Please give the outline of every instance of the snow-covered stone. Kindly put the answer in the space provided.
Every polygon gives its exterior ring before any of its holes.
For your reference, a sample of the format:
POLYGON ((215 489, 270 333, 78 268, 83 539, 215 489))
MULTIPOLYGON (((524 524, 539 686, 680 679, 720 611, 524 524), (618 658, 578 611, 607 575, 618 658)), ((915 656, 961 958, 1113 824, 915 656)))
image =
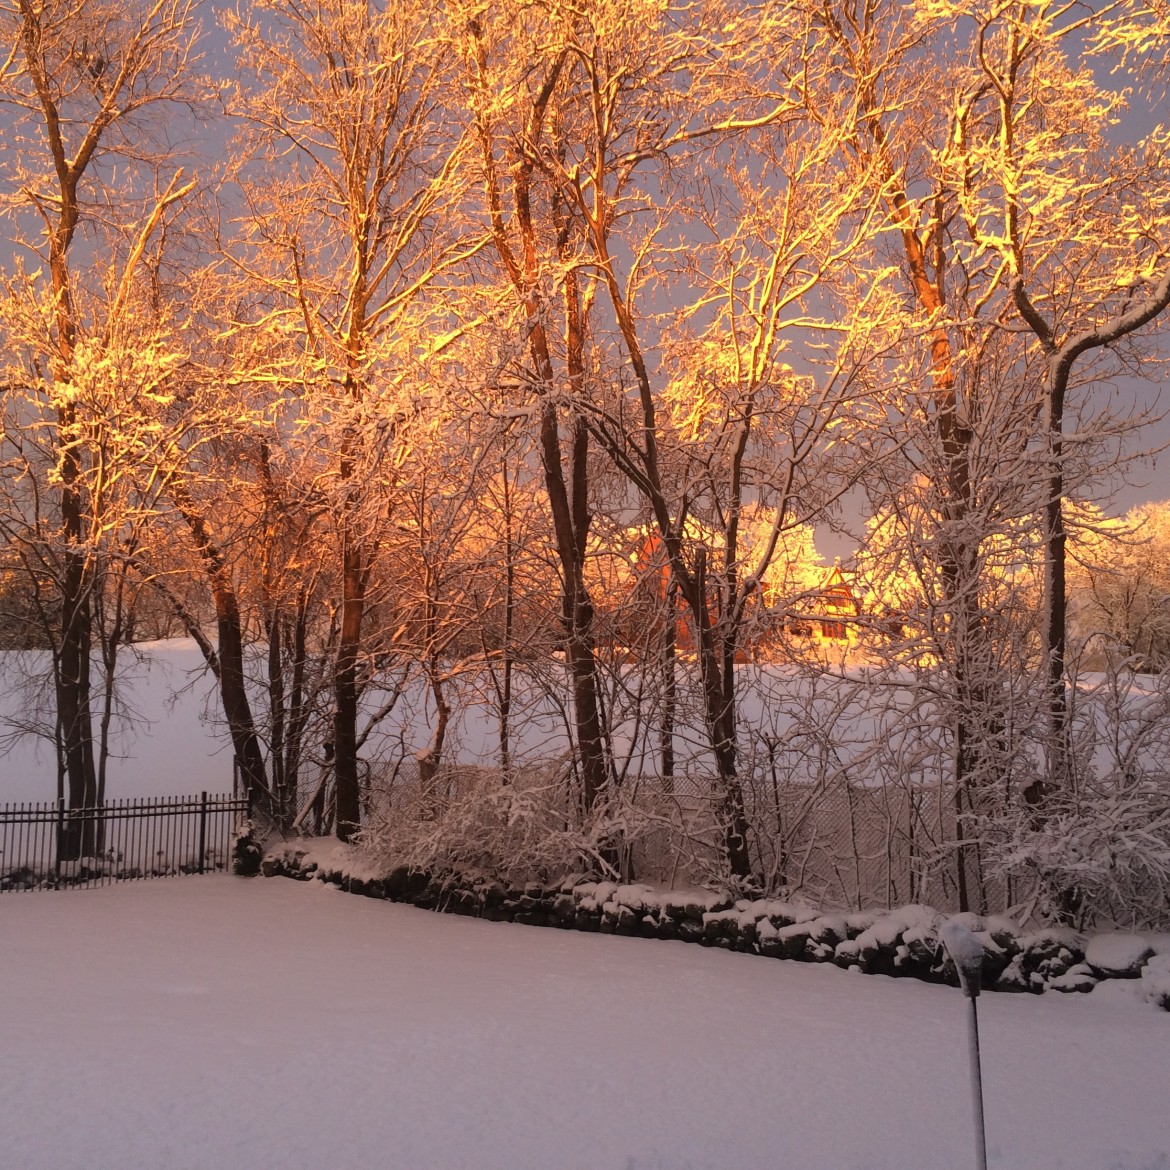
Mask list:
POLYGON ((856 939, 848 939, 838 944, 834 952, 834 961, 836 965, 845 969, 854 968, 859 969, 859 947, 856 939))
POLYGON ((800 959, 806 957, 806 946, 810 933, 808 925, 801 923, 795 923, 778 929, 777 934, 781 958, 800 959))
POLYGON ((994 990, 1009 992, 1039 992, 1043 990, 1044 984, 1043 978, 1034 972, 1030 973, 1024 969, 1022 955, 1018 953, 994 981, 994 990))
POLYGON ((1083 946, 1076 932, 1064 927, 1049 927, 1025 934, 1018 939, 1019 953, 1017 957, 1022 970, 1030 985, 1035 989, 1040 989, 1051 980, 1065 975, 1074 965, 1084 960, 1083 946))
POLYGON ((1102 977, 1123 978, 1136 978, 1140 976, 1143 967, 1155 952, 1146 939, 1139 935, 1116 932, 1094 936, 1090 939, 1085 952, 1085 959, 1095 973, 1102 977))
POLYGON ((1158 939, 1117 933, 1099 936, 1090 944, 1094 965, 1087 965, 1079 935, 1066 928, 1046 928, 1023 934, 1004 916, 944 915, 927 906, 907 905, 888 912, 822 913, 798 900, 732 898, 715 891, 696 889, 668 890, 648 884, 585 880, 506 886, 497 881, 431 873, 400 866, 391 869, 364 850, 329 839, 301 839, 276 845, 263 859, 263 872, 313 881, 353 893, 496 921, 700 943, 707 946, 805 962, 832 962, 845 969, 954 983, 955 971, 938 936, 941 925, 948 921, 985 929, 970 932, 983 946, 982 985, 998 990, 1087 991, 1100 984, 1107 973, 1115 977, 1129 973, 1133 995, 1164 1006, 1170 1004, 1170 961, 1146 962, 1158 939), (1133 983, 1143 963, 1148 973, 1140 989, 1133 983))
POLYGON ((1047 983, 1047 987, 1060 992, 1091 992, 1099 980, 1087 962, 1073 965, 1064 975, 1053 978, 1047 983))
POLYGON ((828 915, 816 919, 809 923, 809 938, 819 944, 828 945, 831 949, 848 937, 848 930, 845 918, 840 916, 828 915))
POLYGON ((857 912, 847 915, 845 919, 848 937, 853 940, 875 923, 877 916, 874 912, 857 912))
POLYGON ((643 884, 628 884, 617 887, 613 895, 613 900, 635 912, 645 913, 658 908, 658 892, 653 887, 643 884))

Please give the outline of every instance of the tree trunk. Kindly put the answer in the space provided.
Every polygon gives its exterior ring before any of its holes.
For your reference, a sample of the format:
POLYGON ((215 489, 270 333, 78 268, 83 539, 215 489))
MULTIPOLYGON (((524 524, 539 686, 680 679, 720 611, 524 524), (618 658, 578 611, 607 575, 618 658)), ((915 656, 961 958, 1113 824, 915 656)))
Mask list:
POLYGON ((242 782, 255 808, 275 814, 267 781, 264 759, 255 728, 246 689, 244 665, 244 643, 240 613, 234 588, 224 586, 222 581, 212 580, 212 591, 216 614, 219 659, 221 670, 220 685, 222 701, 242 782))
POLYGON ((584 558, 589 518, 582 515, 586 493, 586 458, 584 421, 579 418, 574 420, 573 445, 574 458, 570 469, 572 498, 566 490, 555 406, 546 400, 541 406, 542 458, 552 511, 562 574, 562 600, 568 665, 574 699, 574 719, 581 776, 581 798, 584 811, 591 810, 608 785, 608 769, 597 684, 593 624, 593 609, 584 580, 584 558))
POLYGON ((670 793, 674 791, 675 762, 674 738, 677 701, 677 684, 676 661, 677 644, 675 598, 676 591, 672 574, 668 577, 665 594, 665 616, 660 649, 662 677, 662 695, 659 728, 661 778, 664 792, 670 793))
POLYGON ((348 524, 343 522, 342 579, 342 608, 338 647, 334 673, 334 769, 336 812, 336 835, 343 841, 350 841, 360 826, 360 788, 358 766, 357 722, 359 691, 358 675, 365 601, 366 567, 363 552, 348 524))
MULTIPOLYGON (((1063 437, 1064 386, 1049 384, 1046 395, 1047 437, 1051 467, 1045 511, 1044 541, 1045 545, 1043 592, 1043 643, 1047 672, 1046 686, 1048 699, 1048 754, 1045 781, 1050 791, 1055 791, 1069 784, 1068 711, 1065 679, 1067 638, 1066 533, 1063 510, 1064 483, 1063 464, 1063 437)), ((1035 805, 1045 794, 1033 784, 1025 792, 1025 799, 1035 805)))
POLYGON ((1032 806, 1043 802, 1047 790, 1064 786, 1071 780, 1068 738, 1068 705, 1065 674, 1067 645, 1066 534, 1063 509, 1064 485, 1063 421, 1066 395, 1074 364, 1085 353, 1105 348, 1150 324, 1170 307, 1170 271, 1166 272, 1141 299, 1118 314, 1068 335, 1059 345, 1053 328, 1033 303, 1024 285, 1022 251, 1017 241, 1015 258, 1016 270, 1011 289, 1016 309, 1039 340, 1047 358, 1042 410, 1049 471, 1044 528, 1045 557, 1043 634, 1048 708, 1048 756, 1045 779, 1030 786, 1024 795, 1032 806))
MULTIPOLYGON (((592 606, 583 574, 590 521, 588 505, 588 428, 579 413, 571 415, 570 454, 567 461, 562 448, 557 404, 551 397, 557 387, 547 325, 539 259, 541 238, 554 246, 561 261, 570 255, 574 225, 560 196, 554 191, 551 198, 554 239, 543 238, 532 207, 533 156, 542 141, 548 142, 549 104, 568 54, 560 53, 535 95, 526 130, 527 142, 509 169, 515 204, 515 221, 519 234, 519 251, 514 252, 505 227, 490 128, 484 121, 478 124, 487 175, 486 190, 493 241, 528 322, 528 349, 533 369, 533 383, 539 402, 539 445, 561 577, 566 656, 574 698, 574 727, 581 782, 581 803, 588 813, 607 789, 609 778, 606 738, 597 682, 592 606)), ((567 265, 561 283, 565 330, 565 383, 574 396, 585 394, 586 315, 580 292, 577 267, 567 265)), ((482 43, 476 44, 481 76, 487 73, 486 53, 482 43)))
POLYGON ((270 728, 269 748, 272 774, 272 789, 278 817, 285 823, 290 814, 290 802, 285 771, 286 749, 285 739, 286 727, 286 703, 284 691, 283 634, 283 613, 276 603, 270 600, 265 619, 268 649, 267 658, 267 681, 270 728))
POLYGON ((741 783, 738 775, 737 716, 735 697, 735 638, 719 634, 712 621, 707 590, 705 550, 700 550, 694 572, 679 585, 691 610, 696 631, 705 717, 718 780, 719 809, 727 864, 732 878, 743 880, 752 877, 748 844, 749 828, 741 783))
POLYGON ((172 482, 170 494, 189 529, 208 578, 215 609, 218 641, 217 654, 221 700, 241 780, 254 808, 276 815, 267 781, 265 765, 247 694, 244 661, 244 641, 239 603, 228 567, 207 526, 184 487, 177 480, 172 482))
POLYGON ((510 488, 505 460, 503 467, 503 492, 505 531, 505 582, 502 678, 499 700, 498 733, 500 766, 505 783, 510 781, 511 772, 510 739, 514 665, 513 646, 516 600, 514 521, 510 488))
POLYGON ((292 624, 292 675, 288 700, 288 725, 285 747, 284 777, 290 804, 290 821, 297 813, 299 778, 299 770, 303 749, 304 733, 308 718, 308 706, 305 701, 305 676, 307 664, 307 650, 306 646, 308 611, 308 599, 303 590, 298 596, 296 608, 292 624))
POLYGON ((91 703, 92 574, 85 548, 85 520, 82 499, 80 458, 68 439, 76 426, 75 408, 71 405, 58 411, 58 434, 63 437, 60 458, 62 480, 61 511, 64 546, 61 580, 61 627, 59 665, 56 681, 57 703, 69 809, 82 811, 81 821, 67 825, 65 838, 61 843, 61 858, 66 861, 94 853, 94 818, 83 811, 95 807, 97 793, 91 703))
POLYGON ((427 665, 430 687, 436 706, 436 719, 430 742, 418 759, 420 791, 426 816, 433 817, 440 811, 435 787, 441 766, 451 709, 444 692, 439 662, 433 657, 427 665))

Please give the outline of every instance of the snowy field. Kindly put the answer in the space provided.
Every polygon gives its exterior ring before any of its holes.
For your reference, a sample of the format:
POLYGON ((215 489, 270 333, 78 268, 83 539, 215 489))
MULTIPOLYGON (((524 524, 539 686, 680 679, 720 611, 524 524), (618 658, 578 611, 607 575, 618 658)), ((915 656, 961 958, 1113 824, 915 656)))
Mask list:
MULTIPOLYGON (((107 791, 111 799, 229 792, 232 787, 232 756, 215 685, 194 642, 190 638, 139 644, 123 651, 107 791)), ((848 680, 822 678, 812 698, 809 681, 782 667, 741 667, 738 674, 745 763, 764 739, 786 744, 798 719, 808 719, 831 739, 842 760, 871 750, 885 707, 906 707, 911 691, 872 686, 864 669, 851 669, 848 680)), ((56 765, 50 737, 52 706, 46 693, 49 664, 43 652, 0 652, 0 802, 50 801, 56 798, 56 765)), ((511 749, 514 764, 563 759, 570 743, 563 713, 542 689, 518 676, 515 685, 511 749)), ((486 682, 468 673, 448 687, 454 710, 447 734, 446 759, 465 764, 496 765, 498 754, 496 715, 484 699, 486 682)), ((435 713, 429 689, 417 674, 410 679, 392 713, 371 736, 365 756, 390 760, 424 750, 430 738, 435 713)), ((653 720, 616 717, 623 704, 612 694, 605 701, 614 718, 613 745, 620 764, 631 759, 634 773, 656 769, 657 734, 653 720)), ((712 769, 694 687, 681 690, 675 748, 678 768, 709 775, 712 769)), ((1135 676, 1129 691, 1128 712, 1140 722, 1142 712, 1165 712, 1164 699, 1135 676)), ((1161 770, 1164 738, 1155 736, 1147 747, 1152 756, 1130 760, 1161 770)), ((320 764, 320 743, 308 743, 307 776, 320 764)), ((253 688, 254 714, 262 721, 265 702, 258 682, 253 688)), ((254 681, 261 677, 261 648, 252 647, 254 681)), ((373 687, 367 698, 370 707, 381 706, 387 695, 373 687)), ((1101 676, 1085 676, 1086 688, 1101 683, 1101 676)), ((803 741, 798 738, 791 747, 798 754, 803 741)))
MULTIPOLYGON (((107 794, 111 799, 186 795, 204 790, 221 793, 232 790, 232 757, 212 679, 206 675, 198 648, 188 639, 143 645, 123 655, 122 700, 110 764, 107 794)), ((0 652, 0 766, 0 802, 49 801, 56 799, 56 769, 52 743, 45 734, 13 737, 14 729, 36 723, 44 733, 51 729, 51 706, 44 694, 48 665, 39 653, 0 652)))
MULTIPOLYGON (((215 876, 80 891, 0 896, 0 1084, 0 1166, 23 1170, 457 1170, 960 1170, 973 1165, 962 996, 952 989, 660 942, 492 924, 357 898, 318 884, 215 876)), ((1089 995, 985 996, 980 999, 990 1166, 1020 1170, 1168 1170, 1170 1161, 1170 1015, 1140 1003, 1116 981, 1089 995)))

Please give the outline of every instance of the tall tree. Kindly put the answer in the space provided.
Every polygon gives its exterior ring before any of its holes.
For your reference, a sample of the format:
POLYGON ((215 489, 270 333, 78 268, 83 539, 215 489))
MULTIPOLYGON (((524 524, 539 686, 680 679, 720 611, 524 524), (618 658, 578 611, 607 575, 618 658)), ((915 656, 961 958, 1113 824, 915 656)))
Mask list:
MULTIPOLYGON (((0 8, 9 49, 0 71, 0 101, 13 114, 4 141, 5 210, 20 241, 44 266, 38 274, 21 269, 17 279, 41 291, 46 308, 42 335, 31 349, 30 390, 46 405, 54 458, 53 486, 59 506, 60 632, 54 663, 58 726, 70 806, 91 807, 97 798, 91 703, 91 642, 98 561, 87 476, 90 470, 82 409, 73 390, 82 361, 100 360, 98 352, 121 324, 140 260, 170 207, 189 192, 167 150, 158 148, 150 125, 170 107, 196 99, 192 53, 197 31, 190 0, 147 0, 128 3, 81 0, 17 0, 0 8), (82 227, 93 229, 93 241, 80 242, 82 227)), ((76 841, 70 847, 84 849, 92 842, 76 841)))
MULTIPOLYGON (((1066 681, 1067 629, 1067 531, 1065 509, 1070 463, 1083 467, 1103 419, 1084 404, 1070 404, 1077 368, 1097 359, 1097 377, 1119 368, 1108 352, 1152 323, 1170 307, 1170 140, 1162 126, 1132 144, 1118 141, 1126 96, 1120 85, 1098 79, 1120 64, 1111 52, 1092 64, 1077 64, 1081 47, 1102 18, 1057 4, 1016 4, 955 6, 974 26, 977 46, 966 103, 971 110, 956 144, 964 175, 964 213, 975 241, 1001 254, 1014 310, 1033 335, 1044 365, 1040 418, 1047 480, 1043 503, 1044 571, 1043 636, 1048 695, 1048 790, 1070 783, 1066 681)), ((1121 34, 1135 14, 1125 11, 1109 19, 1109 31, 1124 44, 1135 38, 1121 34)), ((1137 28, 1148 31, 1139 6, 1137 28)))
POLYGON ((483 202, 491 241, 524 342, 513 356, 511 371, 535 403, 540 457, 559 565, 567 663, 573 692, 573 711, 583 810, 589 811, 606 795, 611 777, 608 738, 599 691, 593 605, 584 575, 591 522, 588 427, 578 401, 587 391, 589 334, 593 289, 572 260, 580 238, 561 192, 544 184, 539 160, 565 152, 568 132, 561 92, 570 65, 571 47, 564 37, 572 16, 562 26, 554 11, 510 4, 490 13, 466 12, 465 59, 483 202))
MULTIPOLYGON (((917 431, 921 461, 934 501, 925 511, 937 524, 926 546, 936 559, 943 598, 937 616, 953 697, 951 727, 956 808, 970 787, 995 783, 1000 760, 993 683, 984 667, 992 653, 981 603, 981 534, 974 520, 979 508, 972 452, 975 437, 971 403, 978 384, 963 362, 964 339, 952 325, 958 318, 974 322, 976 339, 986 312, 987 268, 977 256, 967 265, 950 232, 956 199, 952 184, 935 162, 963 113, 938 97, 950 91, 944 19, 931 9, 900 3, 813 2, 809 11, 824 35, 828 56, 839 82, 820 95, 827 105, 824 116, 841 126, 846 159, 866 176, 886 209, 885 228, 905 282, 920 348, 925 348, 925 395, 912 390, 904 402, 908 418, 924 414, 927 427, 917 431)), ((964 858, 959 850, 959 903, 968 906, 964 858)))
POLYGON ((821 353, 799 344, 826 322, 819 312, 832 298, 830 273, 846 300, 865 294, 849 287, 850 259, 869 240, 864 191, 832 165, 831 131, 804 117, 799 62, 809 27, 803 20, 732 13, 715 4, 661 9, 648 36, 645 13, 586 6, 565 22, 561 109, 569 134, 562 149, 530 150, 535 166, 572 219, 579 243, 565 262, 588 276, 605 308, 607 357, 599 363, 616 385, 604 394, 578 395, 590 431, 646 505, 670 567, 671 581, 692 619, 728 871, 745 882, 751 874, 747 815, 739 766, 735 666, 743 652, 749 605, 785 533, 828 507, 841 484, 818 459, 857 396, 857 361, 871 320, 863 312, 857 332, 846 326, 821 353), (741 515, 749 501, 772 507, 773 529, 748 555, 740 540, 741 515), (669 335, 650 306, 659 300, 686 304, 669 335), (769 30, 786 39, 795 56, 765 58, 761 48, 769 30), (713 538, 693 540, 694 529, 713 538))
POLYGON ((370 581, 378 546, 376 532, 388 505, 384 489, 408 450, 401 424, 415 412, 413 385, 429 339, 451 334, 440 305, 428 319, 426 291, 476 244, 464 245, 447 210, 457 203, 463 139, 442 108, 451 71, 443 52, 443 10, 399 0, 330 0, 311 9, 286 0, 267 0, 226 18, 235 39, 241 76, 231 108, 244 121, 251 150, 238 176, 247 207, 245 244, 234 252, 239 270, 273 300, 270 325, 297 335, 300 365, 288 377, 303 386, 306 425, 329 452, 329 495, 340 570, 341 605, 334 673, 333 751, 338 835, 347 840, 360 825, 358 710, 367 667, 364 639, 370 581))

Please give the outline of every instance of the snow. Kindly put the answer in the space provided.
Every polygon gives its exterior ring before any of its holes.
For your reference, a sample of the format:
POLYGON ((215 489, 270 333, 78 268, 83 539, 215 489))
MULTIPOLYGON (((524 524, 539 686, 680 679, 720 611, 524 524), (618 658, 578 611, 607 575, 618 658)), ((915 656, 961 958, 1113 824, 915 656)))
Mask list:
MULTIPOLYGON (((216 876, 0 898, 0 995, 5 1017, 0 1048, 0 1165, 32 1170, 84 1165, 92 1170, 260 1170, 327 1166, 334 1170, 761 1170, 782 1165, 807 1170, 932 1170, 973 1164, 966 1065, 953 1057, 967 1020, 958 990, 670 943, 494 924, 351 896, 323 884, 216 876)), ((1170 1016, 1143 1002, 1136 979, 1107 994, 984 997, 980 1014, 990 1165, 1000 1170, 1148 1170, 1170 1159, 1165 1099, 1170 1016)))
POLYGON ((893 945, 901 934, 907 930, 917 930, 932 933, 941 917, 938 912, 929 907, 914 904, 906 906, 894 908, 887 914, 878 917, 876 921, 861 933, 857 941, 862 948, 871 947, 888 947, 893 945))
POLYGON ((1097 982, 1097 977, 1088 963, 1079 963, 1074 965, 1064 974, 1050 979, 1047 985, 1049 989, 1054 989, 1058 991, 1079 992, 1093 989, 1097 982))
MULTIPOLYGON (((118 696, 107 792, 110 799, 230 791, 232 779, 231 752, 215 683, 192 639, 173 639, 126 646, 120 656, 118 696)), ((839 760, 866 759, 891 712, 908 706, 913 692, 911 675, 904 676, 907 687, 878 683, 866 667, 851 667, 814 683, 792 667, 745 665, 738 670, 739 712, 745 738, 745 764, 761 742, 784 743, 797 754, 807 723, 831 734, 839 760)), ((0 802, 48 801, 56 798, 48 656, 39 651, 0 651, 0 802), (21 734, 33 726, 40 734, 21 734)), ((556 760, 570 749, 563 711, 536 682, 520 673, 514 681, 512 743, 513 763, 556 760)), ((466 764, 494 765, 498 752, 496 715, 482 700, 483 680, 470 671, 451 682, 452 715, 445 752, 448 759, 466 764)), ((364 754, 372 760, 417 757, 430 741, 434 702, 424 679, 416 675, 409 679, 393 712, 372 734, 364 754)), ((694 681, 681 687, 675 754, 680 774, 709 772, 712 764, 701 714, 693 708, 694 681)), ((653 768, 652 725, 615 708, 613 735, 619 756, 628 753, 637 773, 640 761, 653 768)), ((1142 689, 1141 676, 1132 676, 1123 708, 1127 720, 1139 720, 1143 710, 1162 711, 1160 692, 1142 689)), ((248 647, 256 716, 264 709, 262 644, 248 647)), ((1091 707, 1099 721, 1106 717, 1088 701, 1095 688, 1105 686, 1105 676, 1085 674, 1079 682, 1082 718, 1091 707)), ((1129 764, 1159 770, 1162 762, 1154 748, 1142 748, 1129 764)), ((369 706, 378 708, 388 695, 375 684, 366 695, 369 706)), ((861 767, 854 782, 876 781, 861 767)), ((680 683, 685 683, 690 668, 680 662, 680 683)), ((1109 761, 1101 755, 1097 765, 1107 769, 1109 761)))

